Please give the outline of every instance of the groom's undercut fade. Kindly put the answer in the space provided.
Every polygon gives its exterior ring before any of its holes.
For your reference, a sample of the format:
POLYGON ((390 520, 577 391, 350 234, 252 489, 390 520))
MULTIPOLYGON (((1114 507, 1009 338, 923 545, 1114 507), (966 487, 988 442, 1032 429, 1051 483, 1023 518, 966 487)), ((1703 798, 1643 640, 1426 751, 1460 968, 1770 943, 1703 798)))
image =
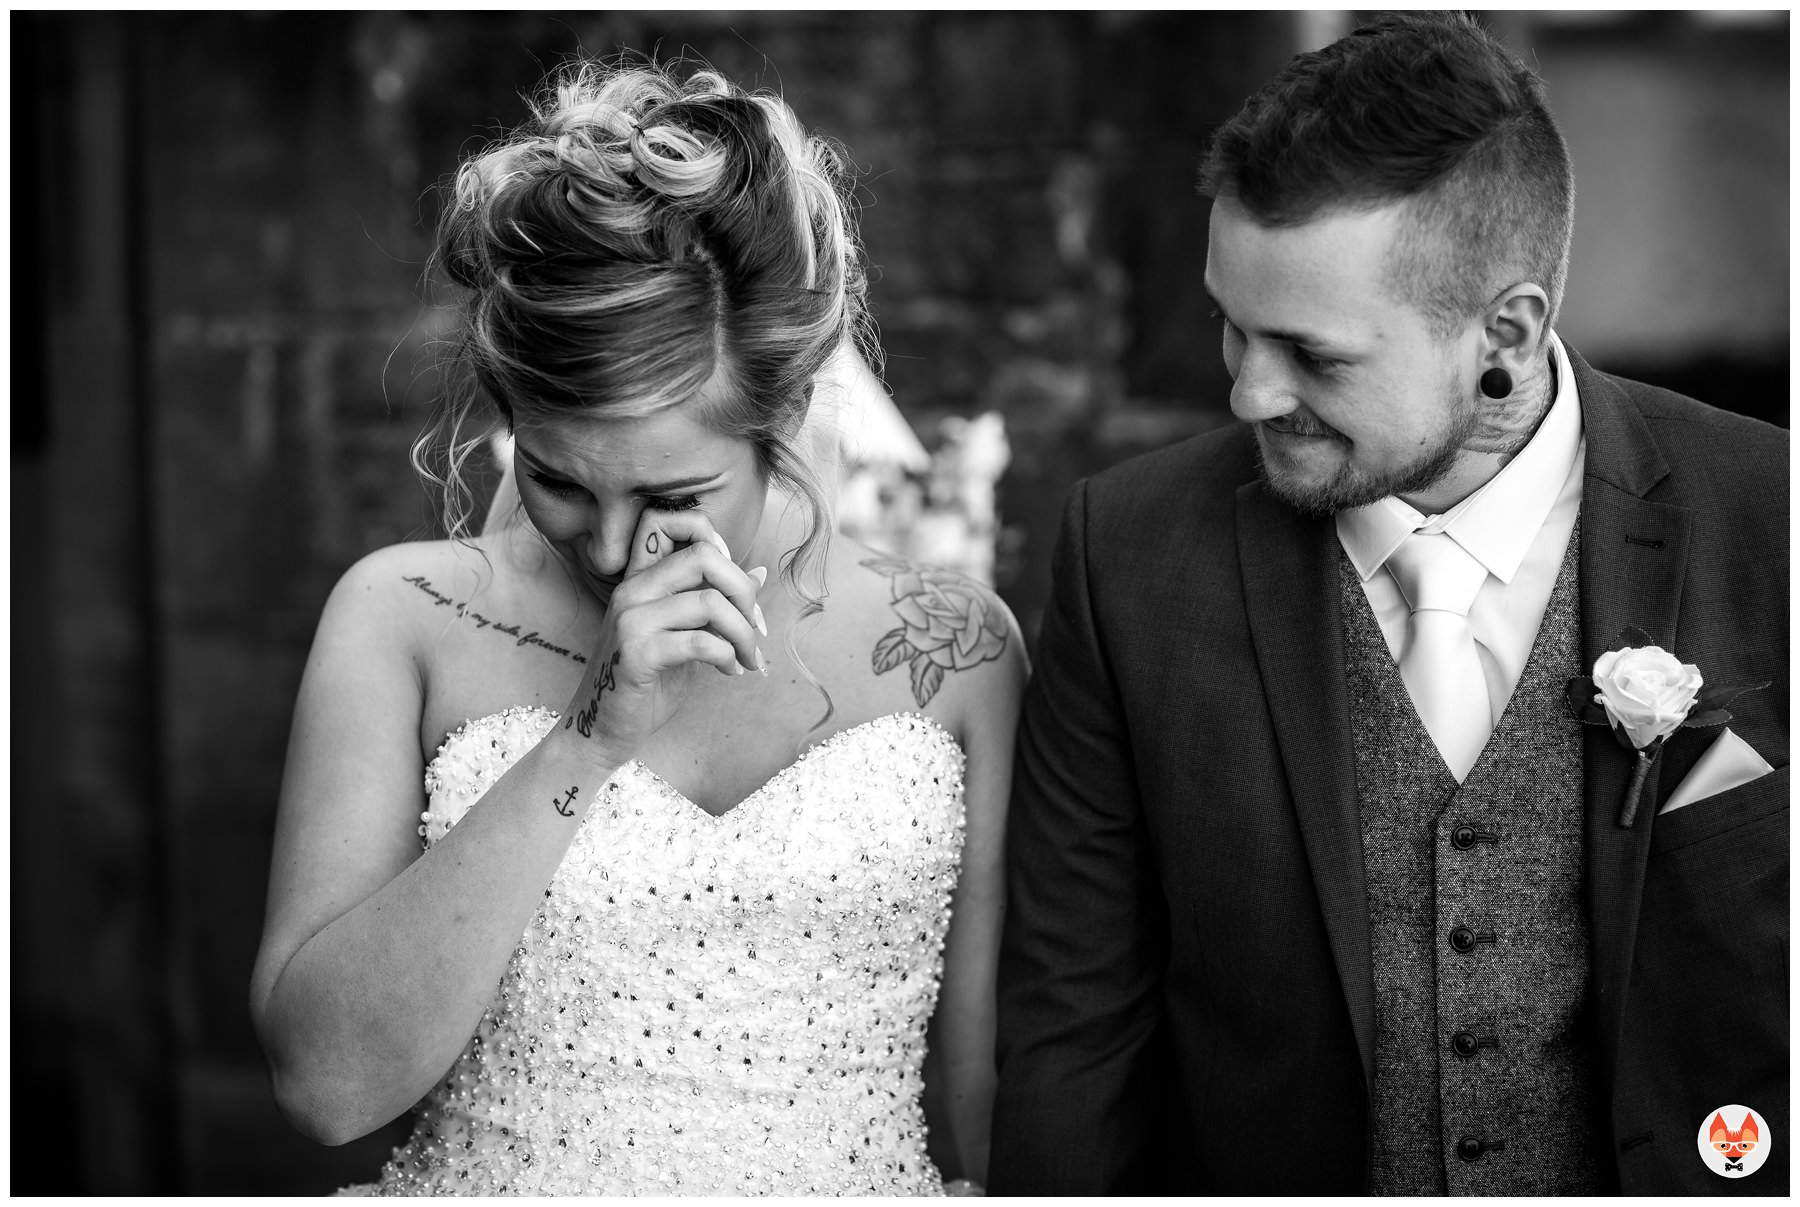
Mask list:
POLYGON ((1397 298, 1418 308, 1440 335, 1448 336, 1480 312, 1503 290, 1527 280, 1544 288, 1554 322, 1566 279, 1575 190, 1567 146, 1545 102, 1543 81, 1493 34, 1463 14, 1407 13, 1382 17, 1321 50, 1298 55, 1216 132, 1201 168, 1200 190, 1207 197, 1230 196, 1265 226, 1296 226, 1332 210, 1374 208, 1402 201, 1413 211, 1390 264, 1389 283, 1397 298))

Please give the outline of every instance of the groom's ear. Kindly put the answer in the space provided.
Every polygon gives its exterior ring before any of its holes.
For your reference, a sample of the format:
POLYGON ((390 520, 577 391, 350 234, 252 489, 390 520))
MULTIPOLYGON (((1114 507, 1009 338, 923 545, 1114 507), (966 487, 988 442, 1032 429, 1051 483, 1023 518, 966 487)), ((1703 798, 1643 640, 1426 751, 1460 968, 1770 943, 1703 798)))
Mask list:
POLYGON ((1549 306, 1547 296, 1541 286, 1523 281, 1509 288, 1490 302, 1484 315, 1484 335, 1493 364, 1509 369, 1517 375, 1523 371, 1531 359, 1541 351, 1548 328, 1549 306))

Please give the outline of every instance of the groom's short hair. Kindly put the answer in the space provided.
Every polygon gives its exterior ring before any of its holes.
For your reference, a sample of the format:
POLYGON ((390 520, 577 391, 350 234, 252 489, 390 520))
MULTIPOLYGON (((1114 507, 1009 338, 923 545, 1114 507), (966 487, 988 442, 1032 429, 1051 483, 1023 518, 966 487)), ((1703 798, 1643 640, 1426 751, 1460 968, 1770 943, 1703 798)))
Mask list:
POLYGON ((1230 196, 1265 226, 1295 226, 1334 209, 1372 208, 1404 201, 1413 213, 1396 245, 1388 281, 1398 297, 1419 309, 1438 332, 1447 335, 1484 309, 1499 292, 1525 280, 1545 289, 1553 322, 1566 279, 1573 211, 1573 173, 1565 142, 1545 102, 1543 83, 1513 52, 1471 18, 1458 14, 1407 13, 1383 17, 1319 51, 1299 54, 1216 132, 1201 169, 1201 192, 1210 197, 1230 196))

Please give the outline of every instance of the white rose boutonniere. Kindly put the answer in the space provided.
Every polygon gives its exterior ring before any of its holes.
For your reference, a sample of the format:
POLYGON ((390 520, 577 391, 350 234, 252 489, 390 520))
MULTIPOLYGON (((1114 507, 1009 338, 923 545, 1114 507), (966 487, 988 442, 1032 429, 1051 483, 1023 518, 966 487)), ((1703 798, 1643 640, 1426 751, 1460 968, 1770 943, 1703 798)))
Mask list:
POLYGON ((1689 716, 1704 680, 1697 666, 1682 663, 1659 646, 1650 645, 1610 651, 1600 656, 1593 669, 1592 684, 1599 690, 1593 701, 1601 705, 1614 729, 1623 729, 1634 748, 1642 750, 1679 729, 1689 716))
POLYGON ((1626 828, 1632 826, 1643 784, 1668 737, 1680 728, 1721 725, 1732 719, 1724 706, 1742 693, 1768 686, 1768 682, 1708 688, 1697 666, 1683 663, 1642 630, 1627 628, 1609 651, 1598 657, 1591 675, 1570 679, 1567 691, 1568 703, 1576 718, 1587 724, 1607 724, 1623 747, 1634 752, 1634 766, 1619 824, 1626 828))

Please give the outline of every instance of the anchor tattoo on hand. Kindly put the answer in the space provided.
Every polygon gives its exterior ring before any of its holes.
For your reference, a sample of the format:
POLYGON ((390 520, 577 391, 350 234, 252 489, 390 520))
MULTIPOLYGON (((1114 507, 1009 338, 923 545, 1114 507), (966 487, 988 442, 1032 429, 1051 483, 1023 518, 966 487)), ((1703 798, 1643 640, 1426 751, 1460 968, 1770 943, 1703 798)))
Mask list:
POLYGON ((566 817, 573 816, 572 802, 579 791, 578 787, 572 786, 561 801, 552 800, 553 806, 558 813, 566 817))

